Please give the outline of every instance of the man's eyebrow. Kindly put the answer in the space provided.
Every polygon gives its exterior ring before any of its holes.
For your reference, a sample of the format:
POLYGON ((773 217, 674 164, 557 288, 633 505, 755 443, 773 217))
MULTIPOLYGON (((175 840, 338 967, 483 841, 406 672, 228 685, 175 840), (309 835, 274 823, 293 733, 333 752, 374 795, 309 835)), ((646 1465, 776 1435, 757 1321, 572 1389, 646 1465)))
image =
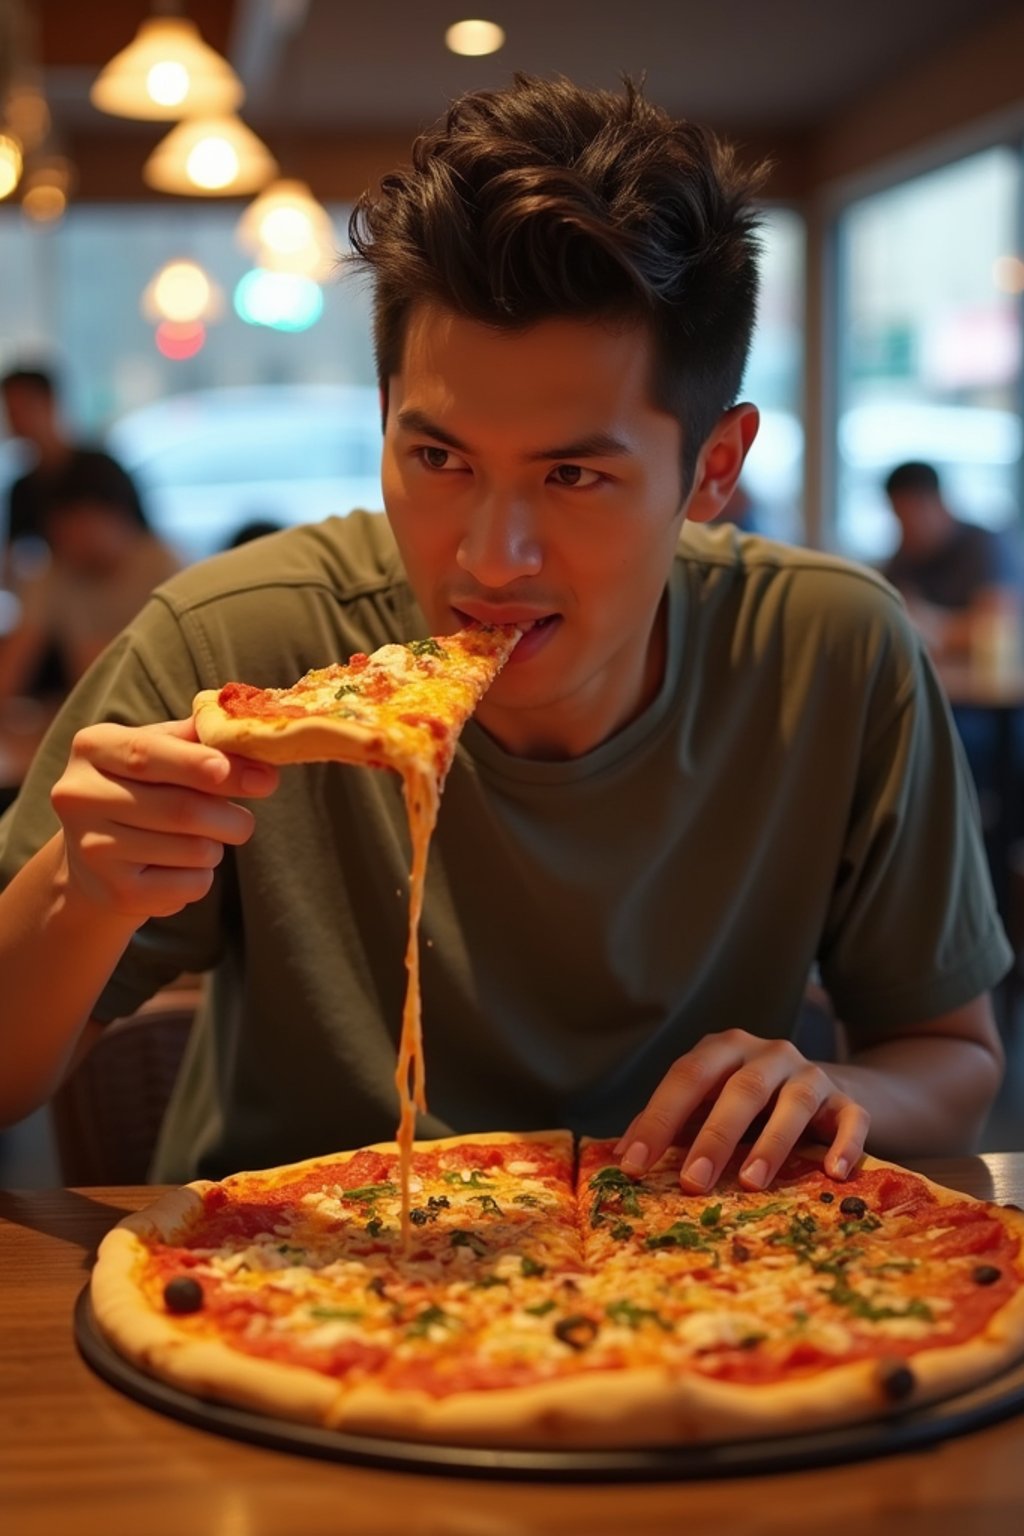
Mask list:
POLYGON ((575 460, 594 457, 612 457, 628 455, 633 451, 627 442, 609 433, 598 431, 566 444, 544 448, 528 454, 527 458, 532 461, 549 460, 575 460))
POLYGON ((423 412, 414 408, 404 408, 397 413, 397 423, 402 430, 431 437, 456 451, 469 452, 467 445, 451 433, 442 429, 423 412))
MULTIPOLYGON (((572 461, 595 457, 614 457, 627 455, 633 452, 628 443, 610 433, 598 431, 566 444, 542 448, 525 455, 529 461, 572 461)), ((449 431, 441 428, 423 412, 413 407, 399 411, 397 421, 400 428, 411 433, 421 433, 459 452, 470 452, 469 446, 449 431)))

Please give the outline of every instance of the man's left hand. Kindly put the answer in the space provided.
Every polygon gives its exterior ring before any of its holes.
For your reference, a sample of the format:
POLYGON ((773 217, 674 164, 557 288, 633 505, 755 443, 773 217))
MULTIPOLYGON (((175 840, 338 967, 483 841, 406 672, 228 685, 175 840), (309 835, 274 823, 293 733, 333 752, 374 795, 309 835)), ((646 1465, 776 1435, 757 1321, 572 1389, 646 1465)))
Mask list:
POLYGON ((805 1137, 828 1145, 824 1170, 833 1178, 844 1179, 863 1153, 870 1117, 865 1109, 837 1087, 823 1068, 806 1059, 788 1040, 766 1040, 738 1028, 707 1036, 673 1064, 643 1110, 634 1119, 616 1146, 624 1172, 640 1176, 675 1142, 689 1140, 688 1129, 702 1115, 679 1176, 683 1188, 695 1193, 709 1192, 756 1120, 761 1125, 740 1169, 740 1182, 749 1189, 767 1188, 792 1148, 805 1137))

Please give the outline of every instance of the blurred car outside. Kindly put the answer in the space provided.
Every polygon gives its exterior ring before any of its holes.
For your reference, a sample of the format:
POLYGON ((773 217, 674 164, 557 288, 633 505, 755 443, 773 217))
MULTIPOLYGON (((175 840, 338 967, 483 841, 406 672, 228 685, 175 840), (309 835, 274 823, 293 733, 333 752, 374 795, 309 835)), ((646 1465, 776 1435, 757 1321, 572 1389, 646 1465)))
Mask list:
POLYGON ((255 520, 288 526, 358 509, 382 510, 380 485, 381 427, 379 394, 374 386, 333 384, 236 386, 200 390, 159 400, 124 415, 109 428, 104 444, 136 480, 152 526, 190 562, 229 546, 238 530, 255 520))

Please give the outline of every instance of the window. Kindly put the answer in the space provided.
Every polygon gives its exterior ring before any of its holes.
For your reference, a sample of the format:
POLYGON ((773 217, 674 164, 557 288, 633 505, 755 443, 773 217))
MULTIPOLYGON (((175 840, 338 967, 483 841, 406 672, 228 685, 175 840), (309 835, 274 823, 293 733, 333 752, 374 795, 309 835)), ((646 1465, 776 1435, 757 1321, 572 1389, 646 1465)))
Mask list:
POLYGON ((860 559, 882 560, 895 546, 896 530, 881 486, 890 467, 913 458, 933 463, 942 477, 945 496, 959 516, 998 528, 1017 517, 1017 466, 1022 448, 1018 401, 1022 339, 1012 260, 1020 181, 1020 158, 1010 148, 996 147, 852 204, 840 221, 840 346, 836 537, 840 549, 860 559))
MULTIPOLYGON (((31 361, 53 362, 60 371, 67 424, 77 435, 103 441, 136 478, 154 525, 191 560, 223 547, 241 524, 257 518, 283 522, 311 520, 360 505, 379 508, 380 415, 372 353, 369 294, 360 282, 340 277, 326 285, 323 317, 307 332, 289 333, 244 324, 232 310, 233 289, 250 264, 234 240, 238 209, 184 204, 171 207, 74 207, 55 229, 31 226, 16 209, 0 211, 0 268, 8 277, 0 289, 0 368, 31 361), (208 326, 206 343, 194 357, 178 361, 163 357, 154 344, 154 326, 140 311, 140 297, 159 267, 176 256, 197 260, 222 291, 221 312, 208 326)), ((0 442, 0 499, 23 460, 14 445, 0 442)), ((332 209, 340 249, 348 209, 332 209)))
POLYGON ((771 207, 764 212, 762 231, 763 250, 758 318, 742 394, 760 407, 761 427, 744 468, 743 485, 753 501, 759 530, 770 536, 793 540, 802 534, 802 487, 804 440, 802 413, 804 326, 804 223, 793 210, 771 207))

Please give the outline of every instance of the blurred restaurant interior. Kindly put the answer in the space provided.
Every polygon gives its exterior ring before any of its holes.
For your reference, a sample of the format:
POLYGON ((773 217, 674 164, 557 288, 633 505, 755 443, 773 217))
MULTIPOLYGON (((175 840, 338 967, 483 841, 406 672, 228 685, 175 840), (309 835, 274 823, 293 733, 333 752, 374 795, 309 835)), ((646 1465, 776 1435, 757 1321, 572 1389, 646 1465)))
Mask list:
MULTIPOLYGON (((413 137, 465 89, 503 84, 517 70, 614 88, 624 73, 643 78, 652 101, 717 128, 751 161, 767 157, 762 307, 743 394, 762 410, 762 428, 743 479, 761 532, 880 565, 897 544, 883 480, 904 459, 934 463, 957 515, 990 528, 1016 530, 1024 503, 1024 5, 1018 0, 864 0, 852 7, 807 0, 658 0, 489 3, 485 13, 505 34, 496 52, 449 34, 461 9, 433 0, 358 8, 332 0, 190 0, 182 6, 135 0, 0 0, 0 369, 53 368, 66 430, 108 450, 134 479, 155 532, 187 563, 205 557, 258 528, 379 506, 379 426, 367 293, 341 273, 348 208, 361 190, 406 156, 413 137), (213 49, 211 97, 190 103, 181 96, 168 41, 213 49), (133 89, 106 66, 146 44, 133 89)), ((1024 951, 1022 764, 998 811, 1003 906, 1018 952, 1024 951)), ((1024 1148, 1024 1028, 1011 1017, 1024 992, 1013 980, 1003 1021, 1012 1063, 985 1145, 1024 1148)), ((53 1167, 44 1118, 29 1135, 0 1138, 3 1183, 45 1181, 53 1167)), ((20 737, 32 741, 31 700, 3 703, 9 791, 20 737)), ((0 520, 28 449, 0 424, 0 520)), ((0 627, 11 623, 16 601, 0 587, 0 627)), ((1024 713, 1024 684, 1018 699, 997 701, 1005 714, 1024 713)))

